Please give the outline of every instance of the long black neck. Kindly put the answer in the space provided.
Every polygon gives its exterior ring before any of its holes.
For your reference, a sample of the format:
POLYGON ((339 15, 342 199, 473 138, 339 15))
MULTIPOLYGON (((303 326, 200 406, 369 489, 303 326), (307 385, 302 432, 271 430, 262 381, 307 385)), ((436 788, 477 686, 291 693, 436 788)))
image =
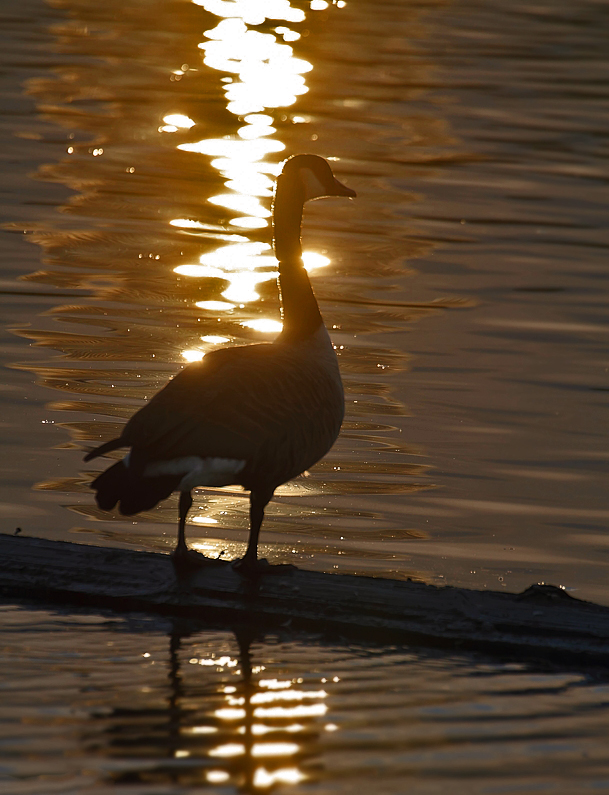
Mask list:
POLYGON ((273 211, 274 239, 275 254, 279 262, 279 283, 282 305, 283 331, 280 337, 282 341, 297 341, 305 338, 314 333, 323 322, 307 273, 303 266, 300 236, 304 199, 304 192, 300 182, 282 175, 278 178, 273 211))

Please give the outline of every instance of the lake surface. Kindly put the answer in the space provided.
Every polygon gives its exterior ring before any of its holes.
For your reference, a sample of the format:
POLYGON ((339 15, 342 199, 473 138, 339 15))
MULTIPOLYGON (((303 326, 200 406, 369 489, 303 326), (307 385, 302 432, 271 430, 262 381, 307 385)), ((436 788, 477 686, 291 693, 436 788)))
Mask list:
MULTIPOLYGON (((177 1, 24 0, 0 5, 0 108, 1 297, 7 332, 2 336, 0 530, 86 543, 167 551, 174 545, 178 502, 173 498, 132 520, 97 510, 88 485, 99 464, 83 465, 83 452, 108 437, 179 368, 217 346, 272 340, 280 321, 269 225, 271 187, 280 162, 291 153, 311 152, 332 158, 336 175, 359 194, 354 202, 327 200, 307 205, 303 240, 311 277, 339 356, 347 393, 347 418, 336 446, 309 474, 279 489, 263 525, 261 552, 273 561, 293 561, 302 567, 518 591, 539 580, 564 586, 572 594, 609 605, 608 467, 607 164, 609 117, 608 11, 605 3, 588 0, 527 3, 362 1, 344 3, 177 1)), ((337 687, 340 732, 325 732, 326 714, 306 730, 306 781, 281 785, 312 792, 357 792, 361 776, 375 776, 375 791, 432 793, 463 779, 463 793, 609 790, 606 757, 591 740, 605 731, 604 695, 581 674, 552 673, 418 650, 351 649, 293 637, 285 645, 262 639, 254 656, 295 682, 319 663, 319 676, 351 679, 337 687)), ((112 618, 55 614, 7 606, 1 620, 11 634, 5 675, 20 754, 39 765, 29 777, 11 763, 22 792, 89 791, 111 787, 154 793, 254 785, 250 756, 229 768, 229 785, 209 781, 200 759, 217 741, 206 737, 193 758, 176 756, 178 729, 222 699, 220 685, 238 676, 230 669, 199 681, 187 657, 239 655, 233 634, 206 630, 179 641, 180 675, 170 652, 173 629, 112 618), (105 648, 114 632, 123 644, 116 659, 105 648), (91 699, 78 677, 96 680, 91 699), (156 650, 158 669, 141 655, 156 650), (152 736, 137 733, 153 720, 152 736), (32 706, 33 688, 45 694, 32 706)), ((211 556, 242 554, 248 527, 247 496, 228 488, 198 491, 188 528, 190 545, 211 556)))
POLYGON ((0 704, 0 791, 12 795, 43 795, 75 793, 146 795, 260 793, 275 791, 292 795, 370 792, 397 795, 449 792, 474 794, 539 793, 566 794, 609 791, 609 686, 604 676, 422 649, 345 646, 309 636, 248 638, 247 633, 176 625, 139 617, 66 613, 7 606, 2 612, 2 698, 0 704))
MULTIPOLYGON (((527 4, 362 2, 315 10, 302 3, 150 2, 133 4, 29 1, 4 11, 7 61, 1 84, 6 103, 3 124, 4 306, 15 335, 5 336, 3 487, 0 506, 5 530, 87 542, 169 550, 175 541, 176 499, 130 521, 98 511, 88 487, 94 467, 82 465, 82 450, 117 433, 121 423, 175 371, 213 347, 273 339, 280 319, 268 220, 273 177, 284 156, 304 150, 335 158, 336 174, 359 193, 357 201, 329 200, 308 205, 303 242, 322 309, 337 348, 347 390, 347 421, 334 451, 307 476, 279 490, 262 532, 263 553, 310 567, 518 590, 537 580, 550 581, 607 604, 607 444, 607 124, 608 118, 607 11, 599 2, 527 4)), ((192 514, 189 539, 207 554, 240 555, 247 529, 247 497, 234 489, 201 491, 192 514)))

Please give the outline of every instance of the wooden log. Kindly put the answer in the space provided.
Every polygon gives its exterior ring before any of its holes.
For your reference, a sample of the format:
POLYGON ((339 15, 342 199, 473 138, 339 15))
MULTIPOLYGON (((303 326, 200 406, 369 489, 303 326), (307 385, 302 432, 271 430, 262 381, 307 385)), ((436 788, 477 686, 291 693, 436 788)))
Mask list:
POLYGON ((92 546, 18 536, 0 535, 0 593, 6 598, 24 598, 132 612, 149 612, 200 619, 205 622, 245 623, 262 627, 282 627, 357 638, 372 638, 388 642, 423 642, 471 648, 490 648, 552 656, 563 661, 565 656, 609 661, 609 608, 570 597, 565 591, 550 585, 533 585, 521 594, 434 586, 408 581, 297 570, 284 575, 263 577, 256 585, 243 580, 227 562, 208 560, 204 567, 177 578, 169 555, 92 546))

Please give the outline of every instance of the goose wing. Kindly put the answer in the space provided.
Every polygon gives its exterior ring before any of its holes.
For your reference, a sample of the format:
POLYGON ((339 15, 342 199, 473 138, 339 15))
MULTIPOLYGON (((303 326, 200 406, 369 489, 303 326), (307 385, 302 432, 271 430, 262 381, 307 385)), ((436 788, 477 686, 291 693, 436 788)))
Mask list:
POLYGON ((186 367, 130 419, 115 446, 131 446, 133 451, 132 463, 179 458, 188 456, 215 457, 251 460, 262 445, 267 445, 275 439, 279 442, 309 415, 314 423, 320 419, 318 411, 327 401, 323 381, 314 362, 301 361, 282 345, 269 344, 222 349, 209 354, 201 361, 186 367))

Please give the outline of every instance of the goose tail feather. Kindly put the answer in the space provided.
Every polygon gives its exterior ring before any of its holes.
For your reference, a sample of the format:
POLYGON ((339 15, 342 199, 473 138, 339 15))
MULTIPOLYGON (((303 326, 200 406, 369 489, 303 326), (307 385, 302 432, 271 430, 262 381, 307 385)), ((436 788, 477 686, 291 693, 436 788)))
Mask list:
POLYGON ((103 444, 89 452, 84 456, 84 461, 87 462, 95 458, 122 447, 127 446, 127 443, 120 436, 103 444))
POLYGON ((138 477, 130 472, 122 461, 113 465, 103 472, 92 482, 91 486, 96 492, 96 502, 101 510, 112 510, 118 502, 120 514, 129 516, 152 508, 161 501, 167 498, 176 488, 180 482, 181 476, 138 477))

